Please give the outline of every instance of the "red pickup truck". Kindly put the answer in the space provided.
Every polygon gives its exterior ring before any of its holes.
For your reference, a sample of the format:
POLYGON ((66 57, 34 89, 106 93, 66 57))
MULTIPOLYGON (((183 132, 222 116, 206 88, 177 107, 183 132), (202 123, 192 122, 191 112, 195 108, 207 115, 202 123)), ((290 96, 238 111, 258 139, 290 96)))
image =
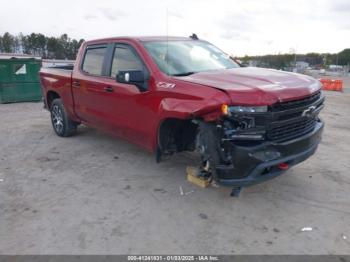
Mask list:
POLYGON ((320 83, 309 76, 269 69, 243 67, 212 44, 194 37, 117 37, 84 42, 79 51, 74 67, 50 68, 41 68, 40 75, 46 109, 50 109, 53 128, 57 135, 64 137, 73 135, 81 124, 100 129, 133 142, 154 153, 158 162, 163 156, 183 151, 194 151, 201 157, 198 163, 201 175, 209 177, 222 184, 232 186, 236 190, 278 176, 290 167, 310 157, 315 151, 320 141, 324 124, 317 115, 324 106, 324 97, 320 90, 320 83))

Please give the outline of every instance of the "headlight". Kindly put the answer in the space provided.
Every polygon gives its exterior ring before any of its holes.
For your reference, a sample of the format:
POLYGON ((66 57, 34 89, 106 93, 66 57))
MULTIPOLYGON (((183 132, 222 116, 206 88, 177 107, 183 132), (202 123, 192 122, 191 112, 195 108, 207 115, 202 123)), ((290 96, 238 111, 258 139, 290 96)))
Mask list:
POLYGON ((265 130, 263 130, 261 126, 256 126, 255 121, 261 116, 257 115, 254 115, 254 113, 263 113, 268 111, 268 106, 230 106, 223 104, 221 108, 222 114, 230 117, 224 121, 225 134, 228 140, 263 140, 265 136, 265 130))
POLYGON ((228 106, 228 111, 231 113, 260 113, 267 112, 267 106, 230 106, 229 108, 228 106))

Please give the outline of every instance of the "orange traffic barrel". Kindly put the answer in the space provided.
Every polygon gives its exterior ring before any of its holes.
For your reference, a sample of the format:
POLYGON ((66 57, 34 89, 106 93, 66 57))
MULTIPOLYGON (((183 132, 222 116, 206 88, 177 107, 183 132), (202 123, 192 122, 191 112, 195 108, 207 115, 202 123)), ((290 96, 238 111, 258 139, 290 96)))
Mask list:
POLYGON ((322 89, 324 90, 333 91, 342 91, 343 89, 343 80, 337 79, 319 79, 322 85, 322 89))

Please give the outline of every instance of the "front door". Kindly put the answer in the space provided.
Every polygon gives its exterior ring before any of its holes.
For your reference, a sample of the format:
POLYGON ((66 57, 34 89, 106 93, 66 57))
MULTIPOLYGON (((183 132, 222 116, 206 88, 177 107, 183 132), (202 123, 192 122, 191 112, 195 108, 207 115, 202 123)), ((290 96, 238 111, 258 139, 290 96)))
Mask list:
POLYGON ((151 108, 150 101, 152 98, 152 93, 147 88, 146 82, 146 90, 139 89, 136 85, 120 83, 116 82, 116 76, 119 71, 135 70, 139 71, 143 71, 145 75, 149 75, 148 69, 135 49, 131 46, 127 44, 112 44, 111 57, 110 66, 107 70, 109 74, 109 78, 105 82, 108 87, 108 94, 104 98, 103 111, 108 127, 110 131, 144 147, 151 148, 151 142, 153 133, 151 131, 154 127, 156 116, 156 111, 151 108))

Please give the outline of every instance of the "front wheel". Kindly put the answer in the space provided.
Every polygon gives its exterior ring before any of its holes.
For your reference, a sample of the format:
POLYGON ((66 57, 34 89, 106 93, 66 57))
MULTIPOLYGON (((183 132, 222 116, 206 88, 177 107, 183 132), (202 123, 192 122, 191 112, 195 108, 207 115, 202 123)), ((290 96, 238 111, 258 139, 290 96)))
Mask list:
POLYGON ((77 129, 77 123, 71 120, 68 116, 61 100, 62 99, 56 99, 52 101, 51 108, 50 107, 52 125, 54 130, 57 135, 63 137, 67 137, 71 136, 75 134, 77 129))

